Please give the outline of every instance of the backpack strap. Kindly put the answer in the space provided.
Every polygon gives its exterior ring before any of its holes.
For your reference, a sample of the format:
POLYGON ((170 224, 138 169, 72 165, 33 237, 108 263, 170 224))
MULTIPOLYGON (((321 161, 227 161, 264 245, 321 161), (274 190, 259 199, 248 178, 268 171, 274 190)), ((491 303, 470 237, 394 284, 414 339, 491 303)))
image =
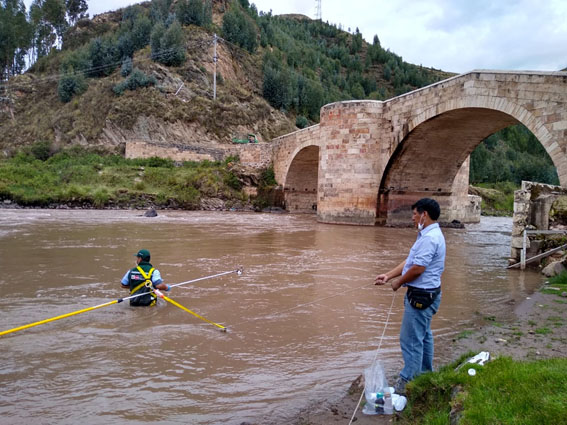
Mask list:
MULTIPOLYGON (((153 285, 152 284, 151 277, 155 268, 152 267, 149 271, 147 275, 141 267, 137 266, 137 270, 142 274, 142 276, 145 280, 145 281, 141 283, 130 291, 131 296, 132 295, 134 294, 143 287, 145 286, 149 288, 153 285)), ((152 297, 156 299, 155 293, 154 295, 152 291, 152 297)))

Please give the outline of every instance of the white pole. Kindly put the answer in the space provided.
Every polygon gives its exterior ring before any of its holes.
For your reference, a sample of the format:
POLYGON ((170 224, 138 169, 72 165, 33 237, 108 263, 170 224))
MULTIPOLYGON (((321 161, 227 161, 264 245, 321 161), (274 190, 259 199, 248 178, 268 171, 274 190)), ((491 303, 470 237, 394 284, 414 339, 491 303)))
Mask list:
POLYGON ((213 61, 214 65, 213 82, 213 99, 216 100, 216 83, 217 63, 217 59, 218 61, 217 54, 217 36, 215 32, 214 37, 214 50, 213 61))

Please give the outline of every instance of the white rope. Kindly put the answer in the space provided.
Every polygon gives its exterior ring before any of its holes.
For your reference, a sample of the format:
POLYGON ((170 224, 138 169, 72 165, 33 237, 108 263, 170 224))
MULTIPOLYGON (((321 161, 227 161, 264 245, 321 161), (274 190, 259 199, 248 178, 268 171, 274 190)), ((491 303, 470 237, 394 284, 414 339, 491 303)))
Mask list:
MULTIPOLYGON (((394 292, 390 308, 388 312, 386 320, 380 340, 373 359, 371 363, 372 364, 374 363, 378 355, 379 350, 380 350, 385 333, 388 326, 390 317, 394 303, 396 292, 394 292)), ((362 391, 359 399, 356 404, 355 409, 349 422, 349 425, 351 425, 360 405, 360 404, 365 393, 366 383, 365 381, 365 386, 362 391)))

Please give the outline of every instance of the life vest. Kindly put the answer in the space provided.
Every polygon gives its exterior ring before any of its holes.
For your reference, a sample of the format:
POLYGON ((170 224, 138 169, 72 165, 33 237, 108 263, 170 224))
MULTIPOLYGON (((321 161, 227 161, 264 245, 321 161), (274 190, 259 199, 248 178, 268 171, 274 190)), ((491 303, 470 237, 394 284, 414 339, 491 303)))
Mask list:
POLYGON ((145 294, 147 295, 140 295, 134 298, 130 299, 130 306, 151 306, 155 304, 157 297, 153 291, 153 284, 151 280, 151 277, 155 269, 153 267, 150 263, 140 263, 139 265, 131 270, 128 277, 130 291, 130 295, 145 294))

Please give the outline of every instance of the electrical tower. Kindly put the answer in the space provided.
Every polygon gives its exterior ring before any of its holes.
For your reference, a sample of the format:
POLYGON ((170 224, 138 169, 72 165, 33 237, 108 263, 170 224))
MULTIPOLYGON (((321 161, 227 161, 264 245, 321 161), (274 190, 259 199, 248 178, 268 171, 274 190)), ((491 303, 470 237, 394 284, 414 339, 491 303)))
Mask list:
POLYGON ((322 20, 322 16, 321 3, 322 0, 315 0, 316 2, 316 14, 315 18, 320 21, 322 20))

